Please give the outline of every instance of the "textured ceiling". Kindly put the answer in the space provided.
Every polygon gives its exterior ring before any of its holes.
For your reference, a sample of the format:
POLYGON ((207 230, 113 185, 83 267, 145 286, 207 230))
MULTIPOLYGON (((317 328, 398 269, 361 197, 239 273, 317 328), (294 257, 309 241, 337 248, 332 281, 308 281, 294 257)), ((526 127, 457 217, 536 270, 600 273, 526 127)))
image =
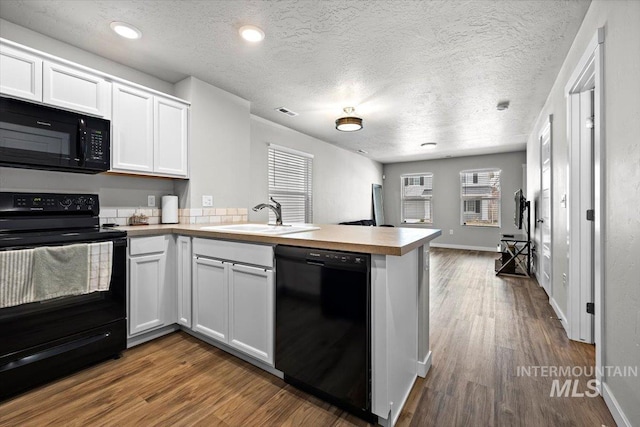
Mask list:
POLYGON ((529 134, 589 5, 589 1, 535 1, 513 0, 485 1, 402 1, 298 0, 268 1, 83 1, 1 0, 0 16, 7 20, 174 83, 190 74, 250 101, 252 113, 345 148, 368 151, 367 156, 383 163, 524 149, 529 134), (336 132, 333 122, 349 105, 364 119, 364 130, 353 133, 336 132), (143 38, 136 41, 123 40, 109 30, 110 21, 127 21, 143 31, 143 38), (262 45, 250 45, 238 37, 237 29, 244 24, 258 25, 267 33, 262 45), (290 118, 273 110, 281 105, 300 114, 290 118), (508 111, 496 111, 496 103, 507 99, 512 103, 508 111), (436 149, 425 149, 419 144, 431 141, 439 143, 436 149))

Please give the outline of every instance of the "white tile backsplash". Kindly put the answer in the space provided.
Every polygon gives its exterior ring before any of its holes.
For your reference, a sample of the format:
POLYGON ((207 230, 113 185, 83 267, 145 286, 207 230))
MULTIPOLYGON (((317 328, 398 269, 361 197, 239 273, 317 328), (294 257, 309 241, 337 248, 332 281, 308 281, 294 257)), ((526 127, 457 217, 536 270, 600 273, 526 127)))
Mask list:
MULTIPOLYGON (((247 208, 195 208, 193 209, 179 209, 179 223, 186 224, 201 224, 212 223, 233 222, 235 223, 248 221, 247 208)), ((128 225, 129 218, 135 214, 142 214, 147 216, 149 224, 161 224, 162 209, 152 208, 130 207, 102 207, 100 211, 100 224, 109 223, 115 223, 119 225, 128 225)))

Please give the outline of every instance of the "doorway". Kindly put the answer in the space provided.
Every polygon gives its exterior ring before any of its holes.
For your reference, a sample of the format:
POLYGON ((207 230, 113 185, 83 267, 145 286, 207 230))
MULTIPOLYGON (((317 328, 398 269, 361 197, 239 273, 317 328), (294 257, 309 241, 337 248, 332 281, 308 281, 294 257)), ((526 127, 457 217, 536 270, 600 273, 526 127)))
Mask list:
POLYGON ((605 379, 603 367, 607 364, 604 359, 603 321, 604 251, 604 163, 605 147, 603 86, 604 80, 604 28, 599 28, 589 44, 565 87, 567 102, 567 126, 569 157, 567 190, 569 198, 568 213, 569 270, 568 279, 568 315, 569 325, 567 332, 570 339, 595 344, 595 356, 596 378, 599 391, 603 392, 601 385, 605 379))

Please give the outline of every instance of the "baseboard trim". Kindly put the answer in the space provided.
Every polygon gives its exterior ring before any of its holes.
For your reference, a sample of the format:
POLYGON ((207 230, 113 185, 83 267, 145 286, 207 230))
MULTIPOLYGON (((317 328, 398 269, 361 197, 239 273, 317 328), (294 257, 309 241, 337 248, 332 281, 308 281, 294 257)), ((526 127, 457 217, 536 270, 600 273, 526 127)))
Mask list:
POLYGON ((425 378, 432 365, 432 353, 430 350, 427 355, 424 360, 425 361, 418 361, 417 364, 417 375, 423 378, 425 378))
POLYGON ((221 343, 209 337, 198 332, 196 332, 189 328, 182 326, 181 329, 186 333, 208 344, 218 348, 238 358, 278 377, 282 379, 284 378, 284 374, 273 366, 271 366, 263 362, 245 354, 223 343, 221 343))
POLYGON ((570 338, 569 327, 569 325, 566 317, 561 309, 553 297, 549 297, 549 302, 555 313, 558 318, 559 318, 567 336, 570 338))
POLYGON ((131 348, 138 345, 145 343, 176 331, 180 329, 177 324, 172 324, 152 331, 131 337, 127 337, 127 348, 131 348))
POLYGON ((463 245, 443 243, 439 243, 431 242, 429 247, 442 248, 451 249, 470 250, 477 251, 496 252, 496 247, 489 247, 475 246, 463 245))
POLYGON ((618 402, 609 388, 606 383, 602 383, 603 398, 616 423, 620 427, 632 427, 632 425, 628 418, 624 414, 618 402))

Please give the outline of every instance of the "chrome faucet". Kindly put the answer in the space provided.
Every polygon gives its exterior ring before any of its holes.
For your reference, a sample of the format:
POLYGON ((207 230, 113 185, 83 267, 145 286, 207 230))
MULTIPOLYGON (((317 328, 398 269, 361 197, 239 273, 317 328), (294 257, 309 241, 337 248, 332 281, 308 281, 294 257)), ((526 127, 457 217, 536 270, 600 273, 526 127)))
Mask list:
POLYGON ((282 221, 282 217, 281 204, 279 203, 271 197, 270 196, 270 200, 276 205, 262 203, 257 205, 252 208, 253 211, 258 211, 264 208, 268 208, 272 210, 274 213, 276 217, 276 225, 283 225, 282 221))

